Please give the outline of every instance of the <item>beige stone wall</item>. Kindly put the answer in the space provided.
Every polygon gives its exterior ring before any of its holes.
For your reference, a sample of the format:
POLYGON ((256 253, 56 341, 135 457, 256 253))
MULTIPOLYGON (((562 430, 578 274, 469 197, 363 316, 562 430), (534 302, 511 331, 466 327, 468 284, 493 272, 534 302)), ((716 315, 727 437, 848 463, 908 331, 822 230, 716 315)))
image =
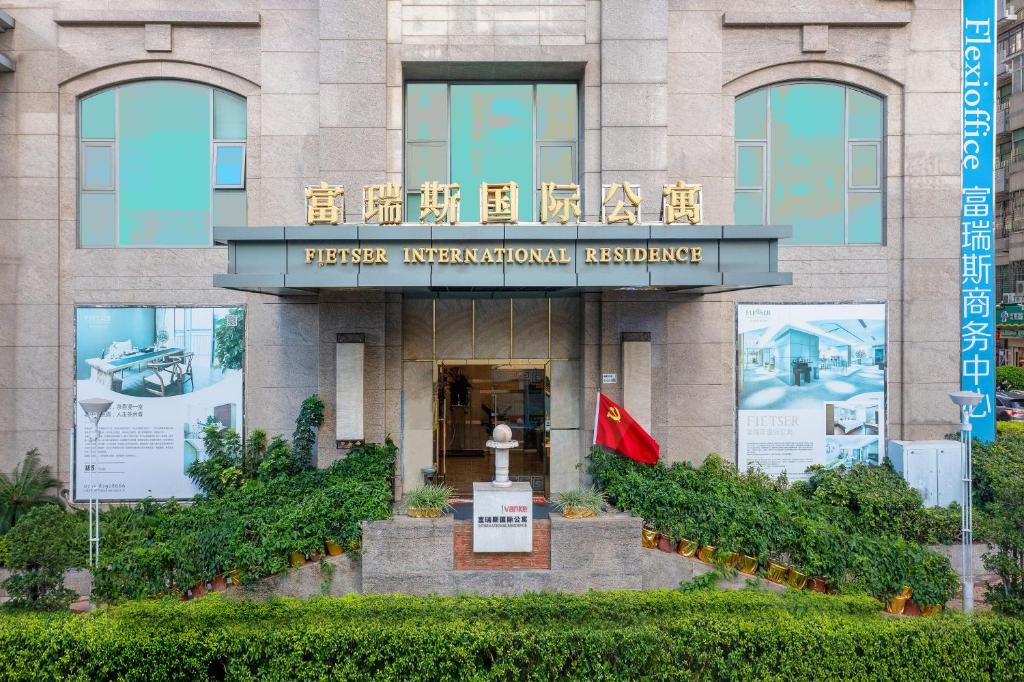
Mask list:
MULTIPOLYGON (((888 301, 889 310, 888 435, 906 438, 940 437, 956 420, 944 394, 957 384, 958 6, 948 0, 644 0, 323 0, 224 0, 212 8, 167 0, 141 0, 124 9, 106 2, 0 0, 18 26, 0 36, 0 50, 17 59, 17 72, 0 75, 0 466, 7 471, 34 445, 66 480, 73 413, 73 306, 82 303, 248 305, 249 316, 245 414, 248 426, 289 433, 300 399, 319 390, 333 425, 335 334, 362 331, 367 339, 365 430, 368 438, 430 438, 409 382, 418 373, 407 358, 422 337, 407 325, 400 293, 332 292, 305 298, 285 298, 213 289, 211 275, 225 270, 225 249, 80 250, 76 248, 76 97, 96 88, 137 78, 176 77, 214 84, 246 96, 249 105, 248 196, 250 225, 299 224, 304 220, 302 186, 322 179, 346 185, 349 220, 359 213, 362 184, 402 180, 402 84, 404 78, 578 78, 583 87, 582 185, 587 219, 597 218, 601 183, 624 179, 642 183, 648 202, 667 178, 704 184, 706 223, 731 223, 734 176, 732 121, 734 96, 760 85, 798 77, 849 81, 887 97, 887 226, 885 246, 781 248, 779 268, 794 272, 794 286, 704 297, 652 292, 583 292, 579 301, 579 339, 563 384, 579 389, 577 403, 558 439, 565 452, 583 453, 601 372, 622 372, 621 334, 644 331, 651 335, 652 426, 668 458, 698 460, 712 450, 731 456, 735 446, 735 301, 888 301)), ((342 454, 332 442, 320 442, 322 464, 342 454)), ((575 469, 557 474, 568 486, 575 469)), ((621 385, 604 387, 619 400, 621 385)))

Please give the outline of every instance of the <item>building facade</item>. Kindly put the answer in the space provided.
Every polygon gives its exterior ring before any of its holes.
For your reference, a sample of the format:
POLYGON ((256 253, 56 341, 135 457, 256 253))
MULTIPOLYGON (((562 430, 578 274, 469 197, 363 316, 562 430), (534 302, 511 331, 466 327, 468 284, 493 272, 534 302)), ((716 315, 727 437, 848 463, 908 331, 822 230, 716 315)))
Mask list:
MULTIPOLYGON (((721 0, 474 0, 246 1, 216 3, 216 9, 156 0, 125 9, 80 2, 3 3, 11 25, 0 37, 10 70, 0 72, 0 469, 10 470, 31 447, 67 481, 90 414, 78 386, 90 378, 129 395, 187 393, 183 355, 192 387, 244 371, 244 401, 215 403, 205 421, 289 435, 301 400, 317 392, 327 408, 315 455, 322 467, 342 456, 354 441, 393 438, 400 447, 399 487, 410 490, 433 465, 458 487, 490 477, 482 443, 494 422, 509 422, 521 445, 511 471, 547 493, 577 486, 590 444, 597 390, 626 407, 660 441, 664 460, 700 462, 712 451, 737 458, 739 393, 748 359, 761 369, 786 362, 785 383, 818 380, 818 367, 803 369, 795 341, 769 358, 756 355, 737 336, 738 304, 884 304, 884 332, 856 362, 884 376, 885 409, 873 417, 888 438, 938 438, 956 427, 947 395, 959 382, 959 4, 936 0, 852 0, 820 2, 721 0), (459 224, 422 225, 432 183, 461 185, 459 224), (666 220, 663 194, 677 182, 701 186, 699 220, 666 220), (577 187, 580 214, 546 209, 546 182, 577 187), (492 199, 480 183, 515 184, 519 195, 499 207, 519 214, 486 222, 492 199), (441 262, 474 249, 508 248, 507 262, 496 267, 441 262), (329 205, 345 208, 336 226, 310 209, 323 186, 345 188, 329 205), (637 220, 611 224, 610 213, 633 207, 622 183, 642 199, 637 220), (243 313, 245 351, 229 360, 230 331, 243 313), (122 325, 91 349, 85 334, 95 324, 122 325), (364 211, 364 187, 375 186, 391 200, 364 211), (142 321, 120 320, 118 309, 149 310, 142 321)), ((187 448, 196 414, 183 416, 187 448)))
POLYGON ((1024 55, 1024 22, 1017 3, 1000 1, 999 8, 997 67, 998 89, 996 120, 997 143, 995 180, 997 229, 996 233, 997 299, 1000 303, 1000 310, 997 314, 997 325, 1000 337, 997 348, 998 364, 1018 365, 1024 361, 1024 338, 1018 338, 1019 331, 1009 317, 1024 300, 1024 241, 1021 236, 1024 229, 1024 108, 1024 97, 1020 94, 1024 85, 1024 55))

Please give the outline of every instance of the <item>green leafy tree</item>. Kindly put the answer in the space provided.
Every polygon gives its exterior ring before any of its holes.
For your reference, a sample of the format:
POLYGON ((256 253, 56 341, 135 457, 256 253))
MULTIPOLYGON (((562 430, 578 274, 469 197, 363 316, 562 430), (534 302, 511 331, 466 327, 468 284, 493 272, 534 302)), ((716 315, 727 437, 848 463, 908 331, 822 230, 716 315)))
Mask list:
POLYGON ((231 369, 242 370, 244 360, 245 312, 243 308, 234 308, 229 311, 229 315, 218 319, 215 324, 215 354, 217 365, 226 370, 231 369), (229 323, 233 320, 234 324, 229 323))
POLYGON ((304 399, 299 414, 296 420, 292 440, 293 455, 299 467, 308 468, 314 466, 314 452, 318 430, 324 422, 324 404, 317 394, 304 399))
POLYGON ((1002 478, 996 483, 995 496, 986 516, 987 536, 996 547, 996 551, 983 556, 984 565, 999 576, 1001 582, 988 588, 985 598, 996 610, 1011 615, 1024 616, 1024 475, 1002 478))
POLYGON ((233 483, 240 483, 241 466, 241 441, 238 433, 232 429, 221 430, 214 426, 209 426, 204 429, 203 436, 206 458, 190 463, 187 472, 190 479, 208 495, 221 495, 227 487, 234 487, 233 483), (225 476, 224 472, 229 469, 238 469, 237 475, 233 472, 225 476))
POLYGON ((20 465, 8 476, 0 472, 0 534, 7 532, 23 516, 31 509, 41 504, 51 503, 61 505, 60 499, 47 493, 50 489, 59 487, 61 482, 51 475, 49 466, 39 464, 39 451, 34 448, 28 452, 20 465))

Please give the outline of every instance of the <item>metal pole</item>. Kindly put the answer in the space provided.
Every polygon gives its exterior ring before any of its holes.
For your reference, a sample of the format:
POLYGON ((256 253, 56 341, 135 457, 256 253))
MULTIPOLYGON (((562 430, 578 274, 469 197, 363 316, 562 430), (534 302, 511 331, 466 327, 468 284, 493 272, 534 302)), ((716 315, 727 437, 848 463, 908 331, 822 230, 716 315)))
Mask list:
POLYGON ((962 471, 963 475, 962 533, 962 577, 963 611, 969 614, 974 612, 974 595, 972 529, 972 448, 971 435, 972 427, 970 419, 973 408, 964 404, 961 408, 962 471))

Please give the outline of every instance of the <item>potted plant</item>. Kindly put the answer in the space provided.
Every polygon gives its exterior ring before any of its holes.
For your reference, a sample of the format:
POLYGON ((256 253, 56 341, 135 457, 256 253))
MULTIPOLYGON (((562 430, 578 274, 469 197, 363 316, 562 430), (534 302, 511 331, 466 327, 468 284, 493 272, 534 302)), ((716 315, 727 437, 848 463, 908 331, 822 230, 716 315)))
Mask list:
POLYGON ((668 531, 659 532, 657 548, 661 551, 667 553, 674 553, 677 548, 677 542, 668 531))
POLYGON ((657 548, 660 534, 652 527, 649 524, 645 523, 642 529, 641 539, 642 547, 649 549, 653 549, 657 548))
POLYGON ((555 495, 554 506, 566 518, 575 519, 595 517, 607 509, 607 500, 604 493, 592 488, 579 488, 561 492, 555 495))
POLYGON ((725 568, 731 569, 738 568, 740 561, 740 554, 737 552, 730 549, 719 547, 715 554, 714 561, 725 568))
POLYGON ((227 577, 223 574, 217 574, 210 583, 210 587, 213 592, 222 592, 226 590, 228 586, 227 583, 227 577))
POLYGON ((813 591, 824 593, 828 593, 828 585, 825 579, 820 576, 812 576, 808 581, 808 587, 813 591))
POLYGON ((904 586, 900 592, 888 600, 885 607, 886 612, 895 615, 901 615, 904 611, 911 594, 909 586, 904 586))
POLYGON ((702 545, 697 554, 697 558, 701 561, 707 563, 713 563, 715 554, 717 549, 716 545, 702 545))
POLYGON ((156 336, 157 346, 158 349, 163 349, 169 339, 169 336, 167 330, 160 330, 156 336))
POLYGON ((470 392, 470 383, 467 377, 457 370, 452 378, 449 385, 451 400, 453 406, 464 406, 468 404, 470 392))
POLYGON ((699 543, 695 540, 684 538, 679 541, 677 549, 677 553, 682 556, 692 558, 697 554, 699 547, 699 543))
POLYGON ((287 553, 288 561, 289 565, 294 568, 301 566, 305 563, 306 557, 304 553, 299 551, 292 551, 287 553))
POLYGON ((769 558, 767 568, 767 580, 777 584, 784 584, 789 568, 783 561, 783 555, 775 550, 768 553, 769 558))
POLYGON ((798 590, 802 589, 806 586, 808 579, 808 575, 798 570, 794 567, 790 567, 786 574, 786 584, 791 587, 798 590))
POLYGON ((328 556, 338 556, 343 553, 343 549, 340 544, 329 540, 325 542, 325 549, 328 556))
POLYGON ((442 516, 444 512, 452 508, 448 501, 455 493, 453 488, 446 485, 426 484, 409 492, 406 498, 407 508, 407 513, 410 517, 419 518, 437 518, 442 516))

